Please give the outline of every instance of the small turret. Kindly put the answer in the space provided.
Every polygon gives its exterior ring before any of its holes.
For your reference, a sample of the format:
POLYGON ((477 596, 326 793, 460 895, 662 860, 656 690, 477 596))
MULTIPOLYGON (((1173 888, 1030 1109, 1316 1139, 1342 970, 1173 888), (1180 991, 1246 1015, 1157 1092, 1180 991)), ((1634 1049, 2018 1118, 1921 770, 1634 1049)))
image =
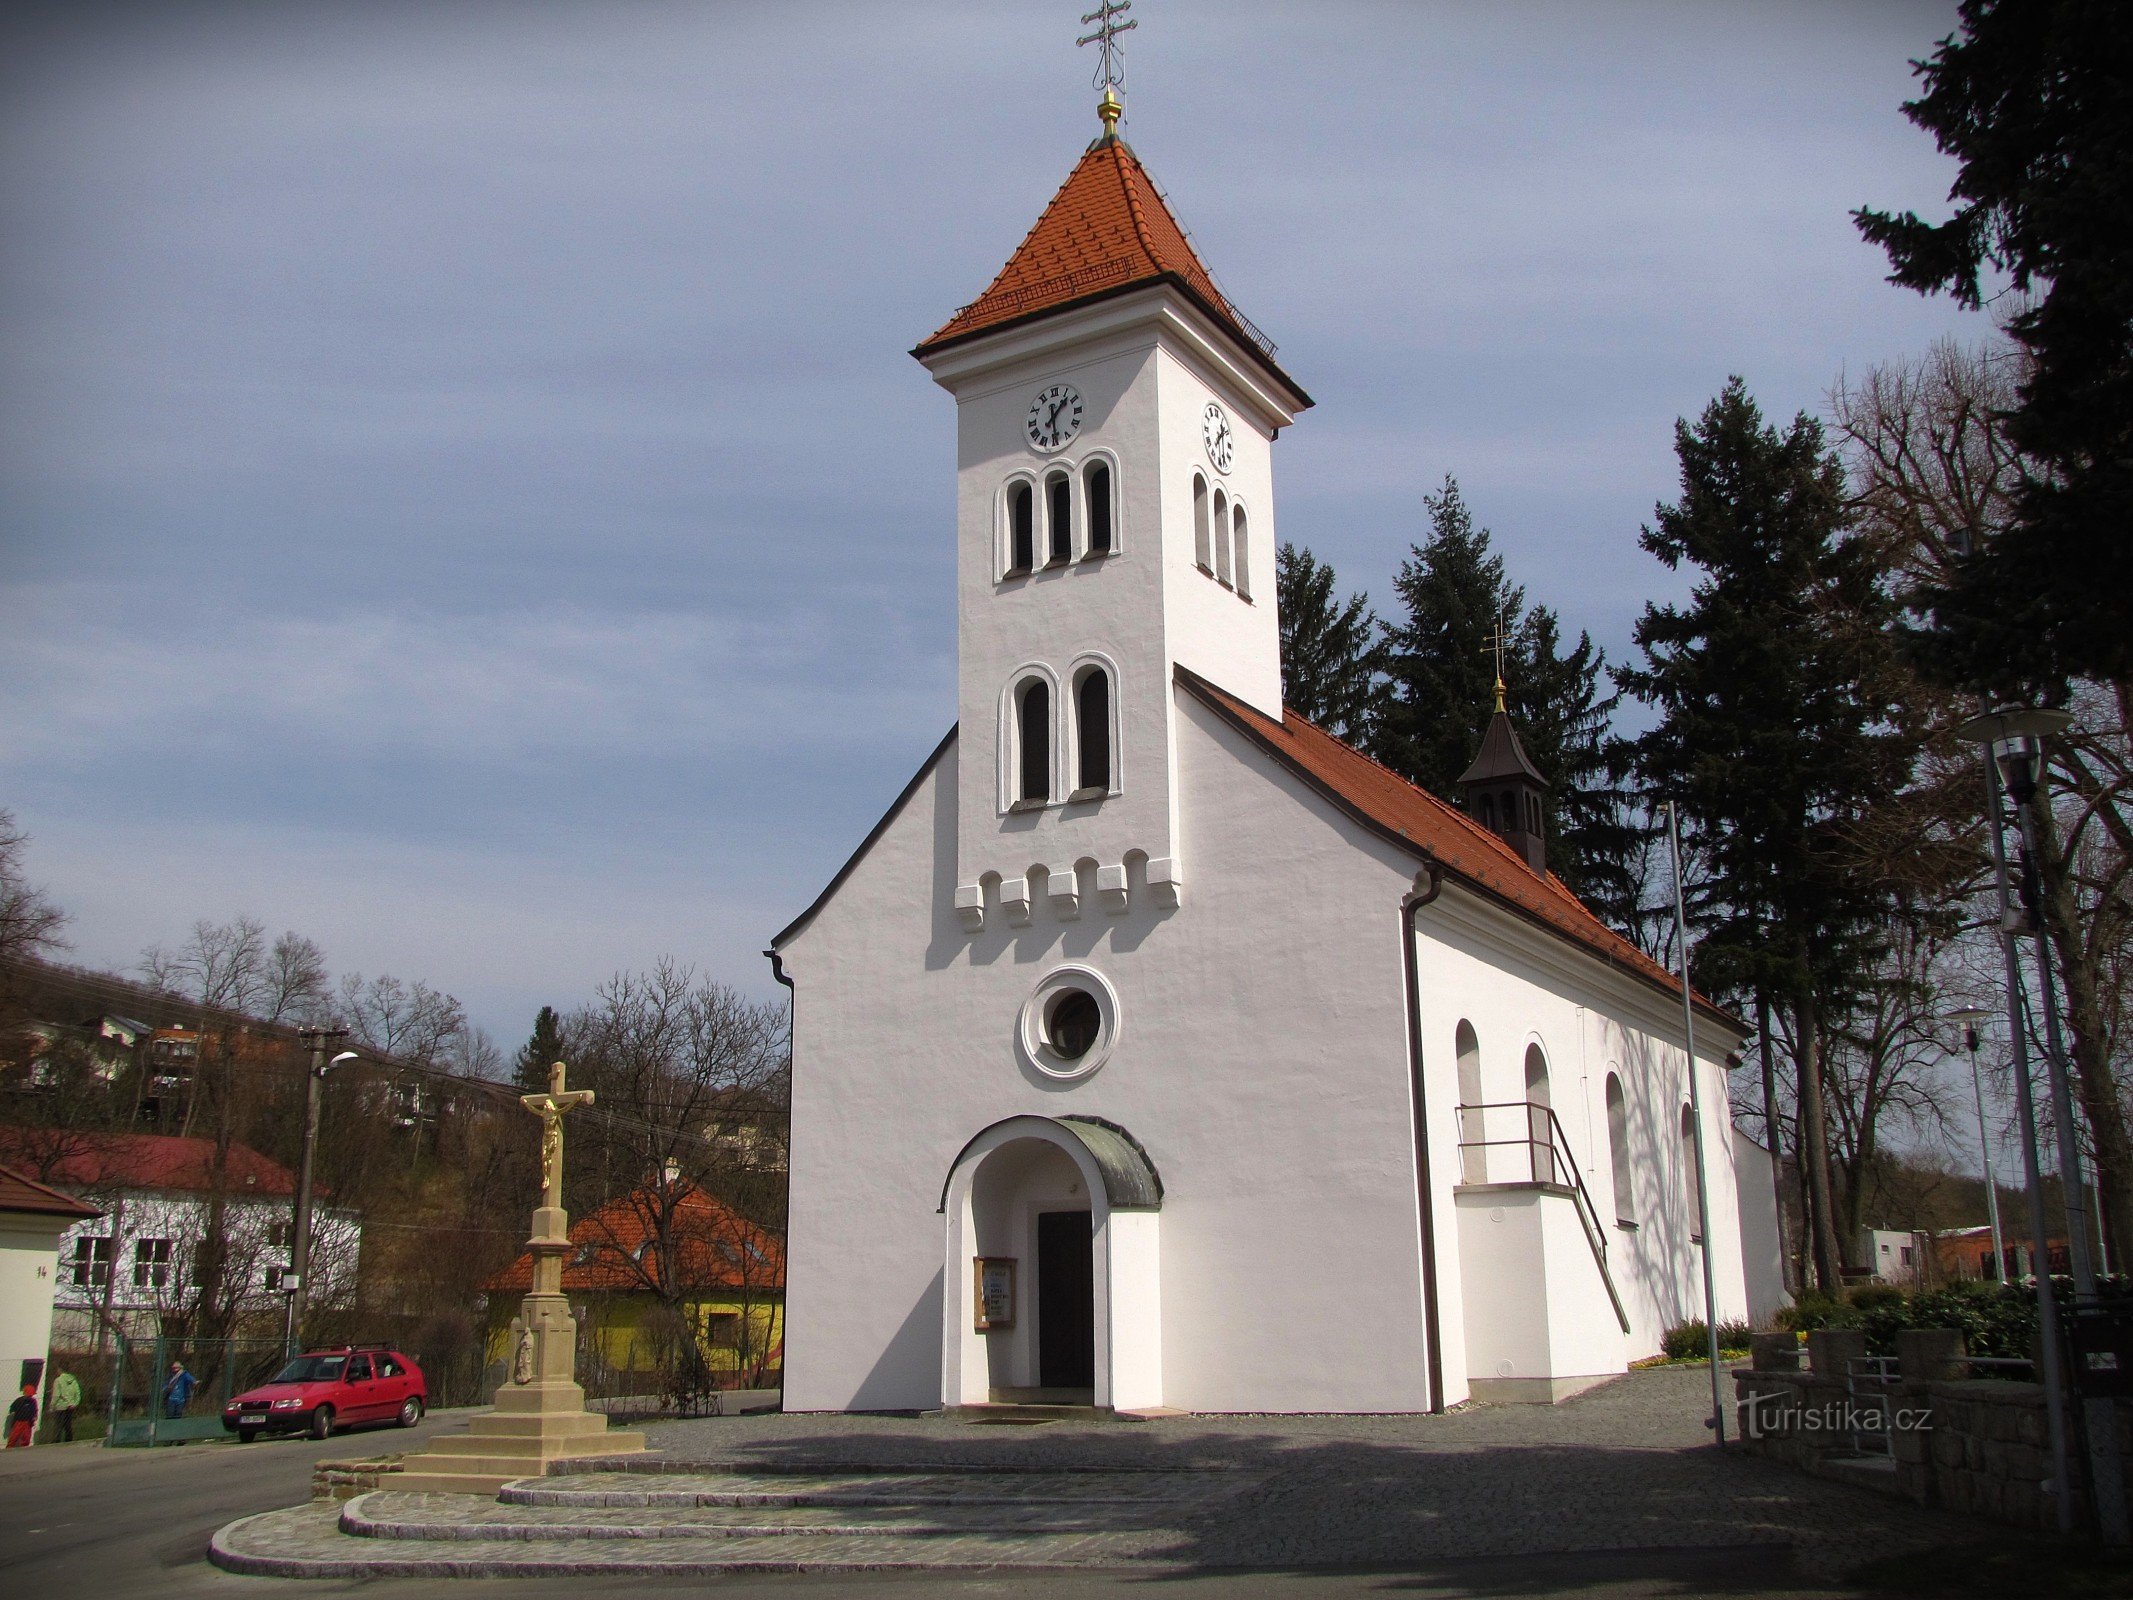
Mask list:
POLYGON ((1498 679, 1495 705, 1475 760, 1458 780, 1466 812, 1517 850, 1536 874, 1547 875, 1544 826, 1547 783, 1527 756, 1505 708, 1503 682, 1498 679))

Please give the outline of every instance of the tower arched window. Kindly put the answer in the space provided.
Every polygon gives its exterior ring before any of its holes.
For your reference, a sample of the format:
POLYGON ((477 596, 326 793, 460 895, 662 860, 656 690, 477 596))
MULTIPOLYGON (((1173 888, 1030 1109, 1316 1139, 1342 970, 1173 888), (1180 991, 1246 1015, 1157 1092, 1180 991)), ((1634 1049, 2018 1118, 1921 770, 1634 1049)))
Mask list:
POLYGON ((1054 472, 1046 481, 1046 493, 1048 532, 1048 565, 1068 562, 1072 555, 1072 487, 1068 473, 1054 472))
POLYGON ((1252 594, 1249 571, 1248 529, 1245 509, 1240 504, 1233 507, 1233 537, 1234 543, 1233 576, 1236 592, 1248 600, 1252 594))
POLYGON ((1196 564, 1203 571, 1212 573, 1214 564, 1209 507, 1209 491, 1206 479, 1196 471, 1192 480, 1192 499, 1196 564))
POLYGON ((1035 495, 1032 485, 1026 481, 1017 481, 1010 486, 1008 500, 1009 544, 1008 574, 1029 572, 1035 565, 1035 495))
POLYGON ((1219 488, 1214 491, 1212 506, 1212 518, 1215 534, 1215 575, 1217 580, 1226 584, 1231 581, 1231 542, 1228 536, 1228 501, 1223 491, 1219 488))
POLYGON ((1115 504, 1113 496, 1113 475, 1110 465, 1101 459, 1087 465, 1084 474, 1084 497, 1087 526, 1087 555, 1109 554, 1115 547, 1115 504))
POLYGON ((1112 691, 1109 673, 1099 666, 1086 669, 1075 686, 1076 758, 1076 793, 1087 799, 1109 792, 1112 786, 1112 691))
POLYGON ((1615 1214, 1619 1224, 1633 1225, 1631 1168, 1628 1146, 1628 1130, 1626 1100, 1619 1074, 1609 1072, 1605 1086, 1606 1123, 1609 1139, 1615 1214))
POLYGON ((1016 697, 1017 749, 1018 754, 1015 799, 1020 802, 1046 803, 1050 798, 1051 747, 1052 717, 1050 686, 1042 678, 1031 678, 1018 689, 1016 697))

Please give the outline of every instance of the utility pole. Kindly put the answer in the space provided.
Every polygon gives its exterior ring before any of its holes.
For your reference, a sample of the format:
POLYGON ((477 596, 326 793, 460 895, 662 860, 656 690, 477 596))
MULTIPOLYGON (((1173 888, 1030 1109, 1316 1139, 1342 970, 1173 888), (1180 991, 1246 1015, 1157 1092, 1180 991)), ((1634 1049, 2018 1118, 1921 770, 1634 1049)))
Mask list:
POLYGON ((1990 1131, 1983 1100, 1978 1060, 1979 1037, 1978 1024, 1994 1014, 1985 1008, 1965 1008, 1951 1014, 1950 1020, 1964 1027, 1963 1040, 1969 1056, 1977 1114, 1991 1239, 1995 1263, 1994 1280, 2003 1283, 2012 1280, 2001 1223, 1995 1174, 1992 1162, 1990 1131))
POLYGON ((287 1293, 285 1353, 296 1354, 308 1297, 315 1157, 320 1120, 323 1080, 332 1067, 356 1058, 355 1052, 342 1052, 329 1062, 324 1058, 330 1045, 348 1037, 347 1028, 300 1028, 297 1035, 309 1046, 310 1056, 306 1074, 306 1112, 290 1248, 290 1269, 284 1280, 287 1293))

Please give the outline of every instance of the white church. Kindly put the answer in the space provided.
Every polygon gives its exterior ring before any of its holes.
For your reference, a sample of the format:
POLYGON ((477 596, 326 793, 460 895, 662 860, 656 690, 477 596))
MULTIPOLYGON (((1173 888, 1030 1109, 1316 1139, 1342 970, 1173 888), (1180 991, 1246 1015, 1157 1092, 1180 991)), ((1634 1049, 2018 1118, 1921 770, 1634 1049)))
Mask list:
POLYGON ((816 901, 772 942, 795 1008, 785 1409, 840 1412, 1051 1402, 1133 1412, 1422 1412, 1474 1399, 1556 1401, 1622 1371, 1704 1307, 1692 1099, 1700 1104, 1719 1317, 1765 1314, 1778 1302, 1778 1250, 1769 1156, 1729 1122, 1725 1058, 1744 1042, 1739 1020, 1699 1000, 1692 1063, 1677 982, 1589 913, 1542 865, 1546 791, 1501 714, 1476 739, 1464 811, 1447 805, 1283 709, 1275 598, 1273 441, 1311 402, 1218 287, 1117 126, 1119 102, 1105 95, 1102 131, 990 286, 913 352, 957 404, 958 721, 816 901))

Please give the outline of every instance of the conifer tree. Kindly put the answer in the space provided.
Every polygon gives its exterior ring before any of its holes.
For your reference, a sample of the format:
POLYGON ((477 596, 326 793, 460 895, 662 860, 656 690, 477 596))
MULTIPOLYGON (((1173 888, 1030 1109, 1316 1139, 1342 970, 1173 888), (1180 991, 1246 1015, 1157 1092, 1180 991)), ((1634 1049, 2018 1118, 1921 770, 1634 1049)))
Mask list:
POLYGON ((1636 766, 1657 797, 1678 802, 1686 840, 1711 869, 1697 900, 1699 980, 1721 992, 1765 997, 1788 1016, 1796 1058, 1802 1152, 1812 1198, 1815 1274, 1825 1290, 1838 1287, 1844 1254, 1836 1235, 1822 1054, 1825 1034, 1868 968, 1887 897, 1859 867, 1847 836, 1865 814, 1905 782, 1908 752, 1893 733, 1892 610, 1870 549, 1848 534, 1843 471, 1817 423, 1802 413, 1783 434, 1769 426, 1736 377, 1692 425, 1676 424, 1682 498, 1659 508, 1639 542, 1669 568, 1694 567, 1698 579, 1687 607, 1648 605, 1633 631, 1644 664, 1616 670, 1620 685, 1660 713, 1659 723, 1635 742, 1636 766))
POLYGON ((564 1058, 559 1017, 552 1007, 542 1006, 538 1012, 533 1032, 514 1060, 513 1079, 523 1093, 539 1093, 547 1090, 549 1068, 554 1061, 564 1058))
POLYGON ((2016 518, 1994 539, 1973 542, 1931 594, 1936 659, 1958 682, 1996 692, 2053 695, 2068 677, 2133 678, 2133 634, 2126 601, 2133 588, 2133 282, 2127 219, 2133 212, 2133 9, 2115 0, 1963 0, 1960 30, 1917 66, 1927 92, 1902 108, 1959 166, 1945 222, 1861 208, 1853 216, 1864 237, 1887 250, 1893 282, 1977 308, 1994 295, 1987 269, 2005 274, 2015 292, 2032 296, 2008 317, 2007 329, 2029 358, 2006 422, 2008 435, 2033 465, 2016 489, 2016 518))
POLYGON ((1335 600, 1335 570, 1315 558, 1309 549, 1282 542, 1277 551, 1277 606, 1279 617, 1283 703, 1316 725, 1351 743, 1366 742, 1375 695, 1375 637, 1377 621, 1363 593, 1352 594, 1343 602, 1335 600))
POLYGON ((1385 680, 1369 746, 1375 758, 1443 798, 1458 803, 1457 779, 1471 763, 1495 702, 1494 633, 1503 626, 1507 709, 1531 758, 1549 783, 1548 865, 1611 922, 1624 927, 1633 911, 1638 887, 1630 867, 1637 839, 1612 770, 1611 714, 1620 696, 1603 691, 1604 656, 1584 633, 1566 653, 1556 615, 1546 607, 1526 608, 1523 589, 1508 582, 1503 561, 1491 551, 1489 530, 1476 528, 1455 480, 1447 476, 1442 493, 1424 498, 1433 525, 1425 543, 1413 547, 1394 582, 1405 617, 1382 625, 1379 662, 1385 680))

